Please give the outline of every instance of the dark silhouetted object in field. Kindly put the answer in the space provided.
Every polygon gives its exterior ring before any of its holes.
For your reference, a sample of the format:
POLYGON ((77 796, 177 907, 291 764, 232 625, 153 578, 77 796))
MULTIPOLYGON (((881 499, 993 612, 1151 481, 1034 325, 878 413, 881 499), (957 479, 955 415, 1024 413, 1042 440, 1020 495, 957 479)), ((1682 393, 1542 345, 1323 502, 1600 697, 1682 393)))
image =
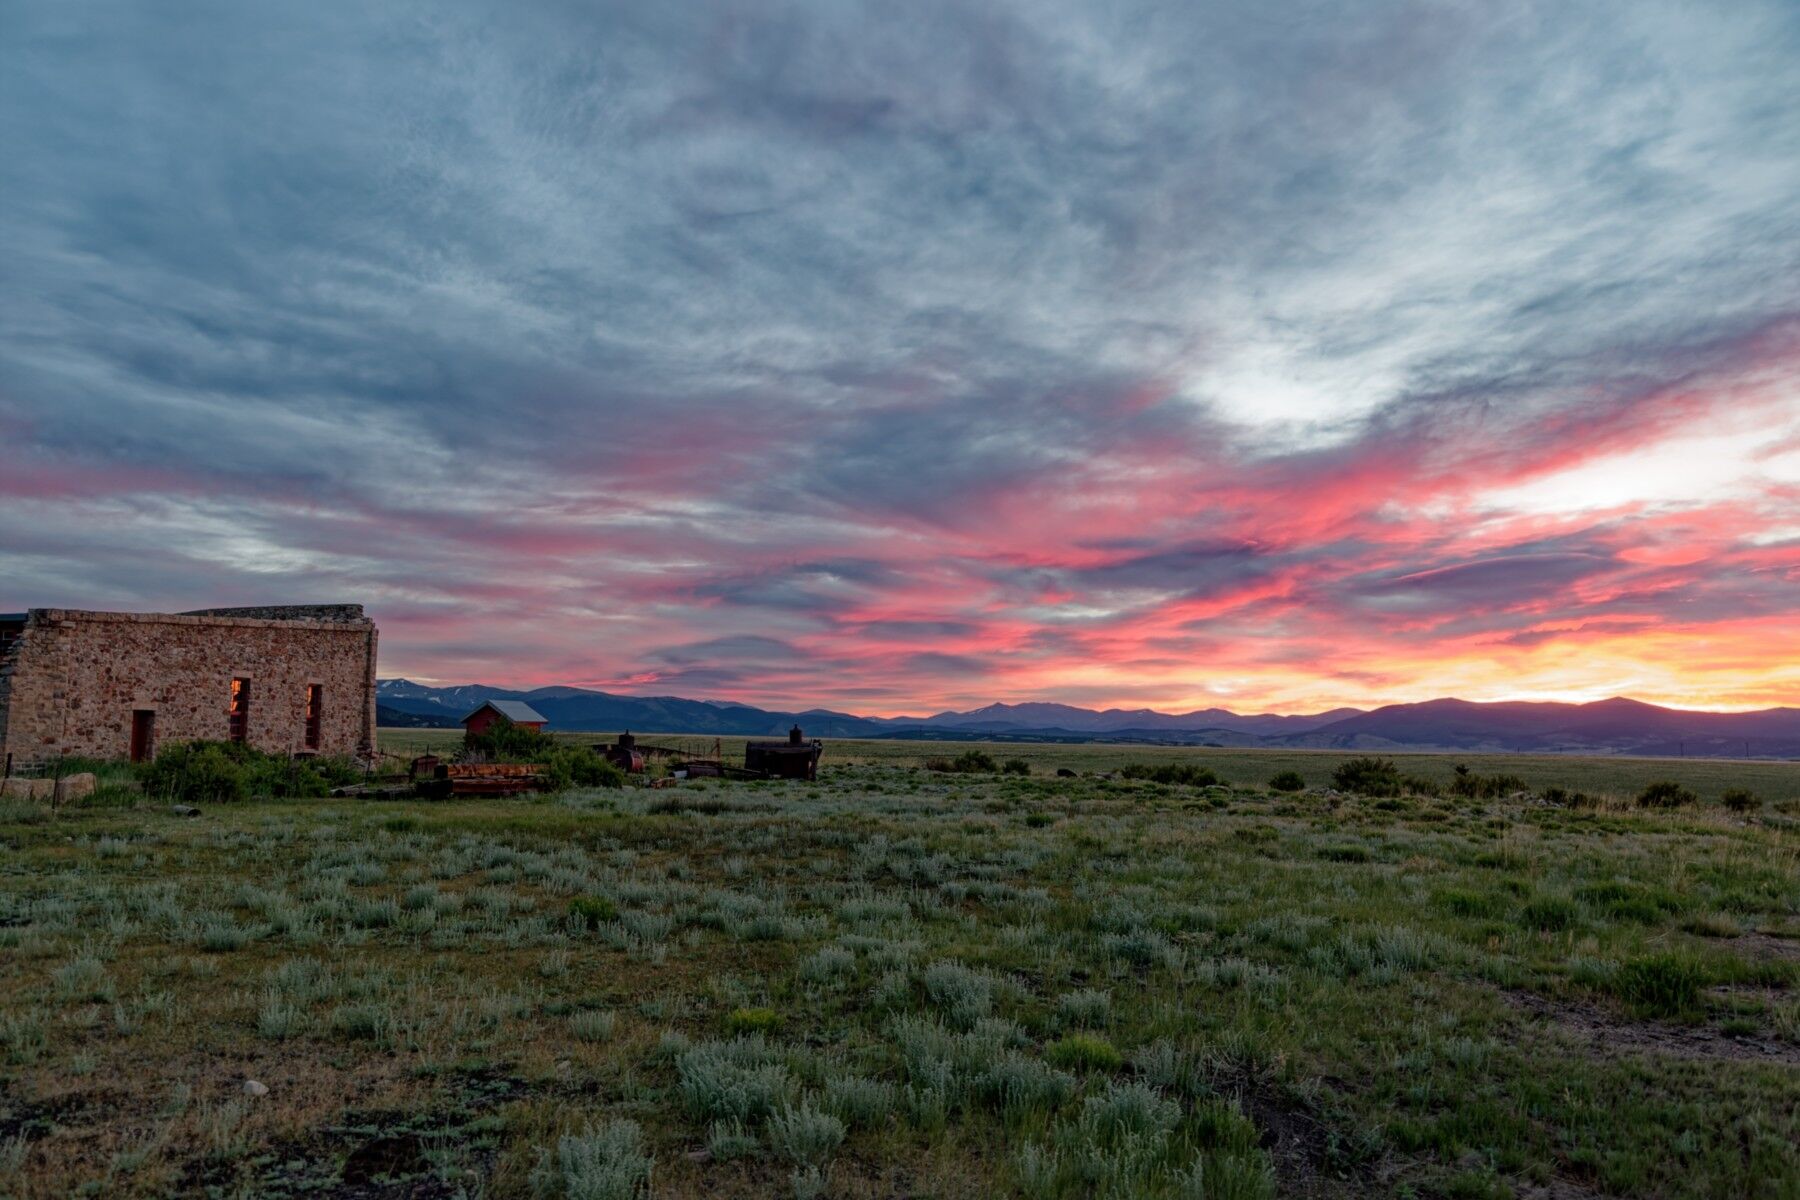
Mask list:
POLYGON ((747 742, 745 754, 745 769, 776 778, 812 780, 816 778, 817 765, 822 755, 822 743, 818 740, 806 741, 800 727, 796 725, 790 730, 787 742, 747 742))
POLYGON ((642 773, 645 768, 645 756, 637 747, 635 736, 628 731, 620 734, 613 746, 605 748, 602 752, 607 761, 625 773, 642 773))

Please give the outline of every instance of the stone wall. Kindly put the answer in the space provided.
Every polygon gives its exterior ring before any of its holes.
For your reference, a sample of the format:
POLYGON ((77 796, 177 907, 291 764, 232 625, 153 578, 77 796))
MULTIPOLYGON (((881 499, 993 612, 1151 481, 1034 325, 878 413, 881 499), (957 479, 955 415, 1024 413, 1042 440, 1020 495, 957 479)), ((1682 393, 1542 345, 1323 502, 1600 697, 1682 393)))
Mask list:
POLYGON ((376 629, 354 606, 337 606, 327 619, 287 618, 278 614, 308 610, 260 609, 258 617, 107 613, 46 609, 32 610, 22 635, 0 663, 0 759, 9 752, 17 764, 73 755, 124 757, 129 751, 134 710, 153 710, 155 744, 228 737, 231 679, 250 679, 247 742, 260 749, 285 754, 304 748, 306 694, 310 683, 322 687, 320 754, 370 754, 375 746, 376 629))

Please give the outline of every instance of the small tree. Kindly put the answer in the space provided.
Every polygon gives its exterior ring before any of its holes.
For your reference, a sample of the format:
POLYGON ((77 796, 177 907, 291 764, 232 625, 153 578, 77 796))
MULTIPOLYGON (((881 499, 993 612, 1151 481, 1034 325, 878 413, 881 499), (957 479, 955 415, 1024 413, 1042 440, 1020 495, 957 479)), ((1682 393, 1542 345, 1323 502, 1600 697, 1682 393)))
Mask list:
POLYGON ((1273 791, 1289 793, 1301 791, 1307 786, 1305 780, 1297 771, 1287 770, 1278 773, 1270 779, 1268 786, 1273 791))
POLYGON ((1693 804, 1697 801, 1697 795, 1674 781, 1663 780, 1651 783, 1640 794, 1636 800, 1640 807, 1675 807, 1693 804))
POLYGON ((1761 807, 1761 799, 1754 793, 1744 788, 1733 788, 1725 791, 1721 798, 1725 806, 1732 811, 1741 812, 1753 811, 1761 807))

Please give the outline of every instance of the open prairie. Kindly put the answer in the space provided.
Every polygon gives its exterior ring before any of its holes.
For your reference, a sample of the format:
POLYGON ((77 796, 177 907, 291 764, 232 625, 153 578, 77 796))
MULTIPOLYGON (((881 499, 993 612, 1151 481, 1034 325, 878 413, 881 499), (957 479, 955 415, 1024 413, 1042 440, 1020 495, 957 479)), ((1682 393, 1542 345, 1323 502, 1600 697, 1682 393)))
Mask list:
MULTIPOLYGON (((1520 776, 1531 795, 1375 797, 1327 792, 1334 755, 1076 746, 991 747, 1027 761, 1030 775, 924 771, 968 744, 831 743, 817 784, 701 781, 486 802, 257 801, 178 816, 158 802, 56 811, 10 802, 0 824, 0 1195, 476 1197, 1266 1197, 1270 1196, 1793 1197, 1800 1191, 1800 768, 1779 764, 1403 756, 1408 775, 1447 782, 1456 763, 1520 776), (1104 776, 1131 764, 1204 764, 1225 782, 1201 787, 1104 776), (1699 803, 1643 810, 1627 799, 1656 778, 1685 783, 1699 803), (1298 770, 1312 789, 1289 795, 1264 786, 1280 770, 1298 770), (1762 803, 1733 810, 1716 802, 1726 787, 1749 788, 1762 803), (1544 803, 1547 787, 1589 793, 1587 802, 1544 803)), ((392 731, 390 752, 443 742, 436 732, 392 731)))

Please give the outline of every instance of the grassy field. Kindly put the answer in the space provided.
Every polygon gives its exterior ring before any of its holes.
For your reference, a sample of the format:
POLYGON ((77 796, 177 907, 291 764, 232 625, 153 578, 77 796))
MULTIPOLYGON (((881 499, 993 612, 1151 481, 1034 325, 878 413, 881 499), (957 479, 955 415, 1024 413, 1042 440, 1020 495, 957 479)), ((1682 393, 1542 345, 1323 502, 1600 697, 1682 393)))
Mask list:
MULTIPOLYGON (((1557 787, 1623 801, 1637 796, 1650 782, 1667 779, 1681 783, 1707 801, 1715 801, 1729 788, 1745 788, 1772 802, 1800 801, 1800 763, 1760 760, 1670 759, 1549 755, 1437 753, 1382 753, 1408 774, 1448 784, 1458 763, 1484 775, 1515 774, 1531 788, 1557 787)), ((1092 744, 1040 744, 831 739, 826 742, 825 764, 923 766, 929 759, 950 758, 975 747, 997 759, 1024 758, 1038 771, 1054 773, 1059 767, 1088 773, 1114 771, 1131 764, 1192 763, 1207 767, 1230 785, 1256 787, 1283 770, 1296 770, 1314 786, 1327 785, 1337 764, 1367 752, 1243 749, 1092 744)), ((427 752, 446 753, 462 743, 461 730, 382 729, 379 738, 384 752, 404 758, 427 752)), ((715 739, 696 735, 638 733, 641 741, 680 748, 696 756, 709 755, 715 739)), ((744 737, 718 739, 726 763, 742 764, 744 737)), ((555 735, 582 746, 611 743, 615 734, 587 733, 555 735)))
MULTIPOLYGON (((1327 784, 1333 755, 1002 745, 1034 765, 1031 776, 945 775, 917 767, 968 745, 831 742, 818 784, 699 782, 488 802, 259 801, 179 818, 157 803, 95 809, 0 808, 0 1196, 478 1197, 1268 1197, 1273 1196, 1800 1197, 1800 830, 1791 765, 1408 756, 1407 773, 1445 779, 1455 761, 1597 796, 1597 803, 1272 794, 1261 783, 1286 767, 1327 784), (1730 785, 1761 792, 1761 808, 1642 810, 1617 801, 1656 777, 1682 780, 1709 802, 1730 785), (1125 764, 1194 758, 1235 786, 1185 787, 1098 777, 1125 764)), ((383 747, 399 754, 443 735, 395 730, 383 747)))

